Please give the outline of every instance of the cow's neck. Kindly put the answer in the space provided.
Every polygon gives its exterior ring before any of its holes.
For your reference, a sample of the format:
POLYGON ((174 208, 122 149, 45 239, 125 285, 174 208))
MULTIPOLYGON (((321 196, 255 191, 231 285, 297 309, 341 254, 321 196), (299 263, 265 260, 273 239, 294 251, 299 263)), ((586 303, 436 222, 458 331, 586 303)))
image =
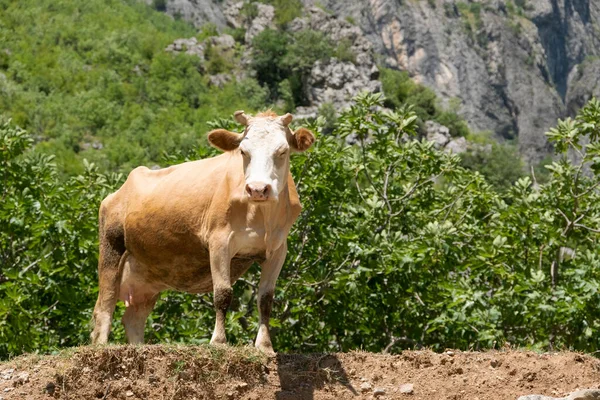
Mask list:
POLYGON ((284 231, 285 225, 281 222, 286 220, 285 217, 287 213, 286 206, 289 202, 289 196, 288 185, 286 181, 284 188, 279 194, 277 201, 272 201, 261 204, 257 204, 253 205, 258 213, 262 217, 262 221, 256 221, 264 227, 264 239, 266 255, 268 259, 274 250, 278 249, 287 235, 284 231))

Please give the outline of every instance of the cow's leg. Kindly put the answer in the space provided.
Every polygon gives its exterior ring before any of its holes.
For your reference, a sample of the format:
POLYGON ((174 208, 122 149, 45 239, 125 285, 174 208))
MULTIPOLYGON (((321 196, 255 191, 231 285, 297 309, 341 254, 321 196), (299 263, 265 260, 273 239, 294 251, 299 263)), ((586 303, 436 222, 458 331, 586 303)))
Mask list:
POLYGON ((216 319, 215 326, 210 344, 226 344, 225 323, 226 313, 232 300, 233 292, 230 277, 230 267, 231 257, 229 253, 229 240, 227 239, 222 242, 210 247, 210 263, 213 286, 214 301, 214 305, 216 313, 216 319))
POLYGON ((94 327, 91 336, 92 344, 103 344, 107 342, 109 336, 112 318, 119 294, 121 276, 123 264, 126 258, 124 243, 123 232, 121 226, 114 226, 106 229, 102 226, 103 218, 101 213, 100 241, 98 270, 99 280, 99 291, 97 301, 93 312, 92 323, 94 327))
POLYGON ((129 344, 144 344, 144 331, 147 318, 153 309, 160 294, 158 293, 152 296, 146 297, 145 302, 129 304, 123 316, 122 321, 123 325, 124 325, 129 344))
POLYGON ((274 252, 272 256, 261 265, 261 274, 258 295, 258 307, 260 315, 259 322, 259 328, 255 344, 256 347, 262 351, 269 354, 274 354, 269 329, 269 320, 273 301, 275 284, 285 260, 287 252, 287 243, 284 243, 279 249, 274 252))

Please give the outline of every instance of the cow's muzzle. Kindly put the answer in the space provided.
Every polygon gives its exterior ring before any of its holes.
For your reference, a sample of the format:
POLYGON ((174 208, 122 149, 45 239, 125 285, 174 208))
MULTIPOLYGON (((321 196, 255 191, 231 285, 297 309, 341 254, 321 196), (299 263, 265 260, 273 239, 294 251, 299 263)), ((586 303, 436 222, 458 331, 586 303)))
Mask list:
POLYGON ((247 183, 245 188, 247 193, 249 197, 252 201, 268 201, 272 194, 272 189, 271 185, 259 182, 247 183))

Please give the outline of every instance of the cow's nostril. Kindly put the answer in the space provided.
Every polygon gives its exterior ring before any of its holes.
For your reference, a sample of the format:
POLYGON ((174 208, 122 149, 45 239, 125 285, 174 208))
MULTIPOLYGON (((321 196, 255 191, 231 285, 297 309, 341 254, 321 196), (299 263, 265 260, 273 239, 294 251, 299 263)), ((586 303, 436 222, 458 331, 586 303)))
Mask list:
POLYGON ((257 200, 266 200, 269 196, 272 189, 270 184, 255 183, 246 184, 245 189, 248 194, 252 199, 257 200))

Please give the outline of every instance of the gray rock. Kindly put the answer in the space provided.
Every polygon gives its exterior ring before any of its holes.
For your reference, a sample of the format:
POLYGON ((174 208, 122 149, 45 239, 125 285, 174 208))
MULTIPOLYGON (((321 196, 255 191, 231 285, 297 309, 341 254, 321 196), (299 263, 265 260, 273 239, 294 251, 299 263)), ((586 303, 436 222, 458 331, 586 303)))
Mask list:
POLYGON ((186 38, 177 39, 171 44, 166 47, 165 51, 173 53, 179 53, 184 52, 190 55, 194 55, 204 60, 205 45, 198 42, 197 38, 193 37, 188 39, 186 38))
POLYGON ((15 370, 11 368, 12 369, 8 369, 1 371, 0 372, 0 377, 5 380, 11 380, 15 371, 15 370))
POLYGON ((448 144, 451 138, 448 128, 434 121, 425 121, 425 127, 427 140, 434 142, 437 148, 442 148, 448 144))
POLYGON ((28 382, 29 382, 29 373, 25 372, 22 372, 16 376, 15 384, 20 385, 22 385, 28 382))
POLYGON ((227 26, 236 29, 243 28, 244 24, 243 18, 240 16, 240 12, 244 3, 242 1, 238 2, 229 2, 226 6, 223 11, 227 26))
POLYGON ((372 387, 370 383, 366 382, 362 382, 360 386, 360 390, 363 394, 364 393, 371 391, 372 387))
POLYGON ((399 389, 400 393, 405 394, 413 394, 414 390, 414 386, 412 383, 408 383, 406 384, 402 384, 399 389))
POLYGON ((220 88, 233 79, 233 75, 224 73, 220 73, 218 74, 209 76, 209 85, 218 87, 220 88))
POLYGON ((257 8, 257 16, 250 21, 246 20, 246 17, 241 14, 241 12, 244 2, 230 2, 225 6, 224 15, 227 22, 227 25, 235 29, 244 28, 246 29, 245 37, 244 39, 247 44, 251 44, 253 38, 267 28, 275 29, 276 27, 274 20, 275 14, 275 10, 273 6, 258 2, 253 3, 257 8))
POLYGON ((376 397, 382 396, 386 394, 386 392, 384 388, 376 387, 373 391, 373 395, 376 397))
POLYGON ((214 46, 216 46, 224 50, 228 50, 233 48, 235 45, 235 41, 233 37, 231 35, 227 34, 221 34, 223 35, 209 37, 206 41, 209 42, 214 46))
POLYGON ((600 77, 600 57, 588 57, 579 64, 575 66, 569 76, 566 97, 566 106, 568 115, 573 115, 593 97, 600 98, 600 80, 597 78, 600 77))
POLYGON ((460 154, 466 152, 468 149, 468 144, 465 138, 464 137, 460 137, 450 141, 445 147, 445 151, 448 152, 456 154, 460 154))

